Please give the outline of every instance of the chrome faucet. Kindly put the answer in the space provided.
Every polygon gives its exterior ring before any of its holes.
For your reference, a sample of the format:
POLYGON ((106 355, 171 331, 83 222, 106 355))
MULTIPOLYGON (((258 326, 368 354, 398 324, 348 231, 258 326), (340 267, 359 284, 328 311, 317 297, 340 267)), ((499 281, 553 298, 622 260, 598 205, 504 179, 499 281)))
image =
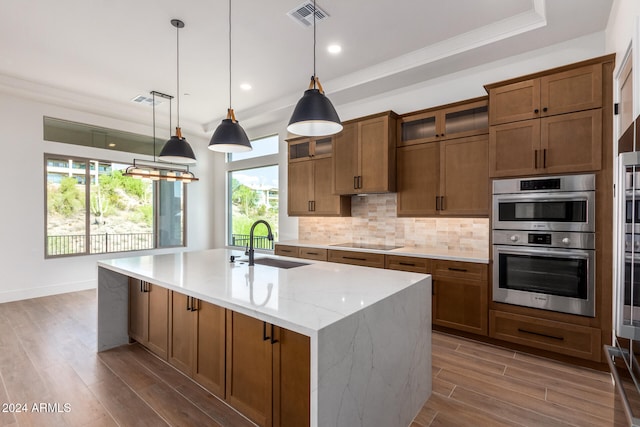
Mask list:
POLYGON ((267 239, 273 241, 274 239, 270 225, 266 221, 261 219, 253 223, 250 229, 249 246, 246 253, 249 257, 249 266, 254 266, 254 230, 257 225, 261 223, 267 227, 268 232, 267 239))

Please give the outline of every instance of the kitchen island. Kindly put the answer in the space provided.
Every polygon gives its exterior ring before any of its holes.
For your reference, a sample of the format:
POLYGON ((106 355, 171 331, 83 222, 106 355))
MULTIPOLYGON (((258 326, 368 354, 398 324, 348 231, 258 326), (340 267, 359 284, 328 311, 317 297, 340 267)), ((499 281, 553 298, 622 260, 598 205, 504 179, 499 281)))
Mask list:
POLYGON ((224 308, 228 312, 237 313, 309 337, 310 426, 408 426, 431 393, 431 279, 429 275, 305 260, 304 265, 286 269, 258 263, 260 257, 276 261, 300 262, 292 258, 256 255, 256 265, 250 267, 243 261, 230 262, 230 257, 240 252, 223 249, 126 258, 98 262, 98 352, 128 343, 129 278, 137 279, 224 308))

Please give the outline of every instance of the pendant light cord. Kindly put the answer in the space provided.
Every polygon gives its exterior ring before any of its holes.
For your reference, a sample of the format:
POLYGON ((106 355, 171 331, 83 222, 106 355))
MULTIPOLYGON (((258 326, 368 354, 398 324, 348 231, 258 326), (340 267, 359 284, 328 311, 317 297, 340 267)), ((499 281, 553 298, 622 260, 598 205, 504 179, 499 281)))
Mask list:
POLYGON ((155 91, 152 91, 152 117, 153 133, 152 131, 153 139, 153 153, 154 163, 156 160, 156 119, 155 110, 156 106, 155 99, 155 91))
POLYGON ((180 128, 180 88, 179 84, 180 80, 180 71, 179 62, 180 58, 179 51, 179 25, 176 25, 176 50, 177 62, 176 60, 177 68, 177 73, 176 71, 177 79, 177 92, 176 96, 177 100, 177 128, 180 128))
POLYGON ((314 0, 313 5, 313 30, 314 32, 313 37, 313 87, 315 90, 316 86, 316 0, 314 0))
POLYGON ((231 39, 231 33, 232 35, 231 28, 232 23, 231 16, 231 0, 229 0, 229 11, 228 24, 229 38, 228 36, 229 42, 229 53, 228 51, 229 57, 229 111, 232 107, 232 62, 231 64, 232 57, 231 48, 232 50, 231 39))

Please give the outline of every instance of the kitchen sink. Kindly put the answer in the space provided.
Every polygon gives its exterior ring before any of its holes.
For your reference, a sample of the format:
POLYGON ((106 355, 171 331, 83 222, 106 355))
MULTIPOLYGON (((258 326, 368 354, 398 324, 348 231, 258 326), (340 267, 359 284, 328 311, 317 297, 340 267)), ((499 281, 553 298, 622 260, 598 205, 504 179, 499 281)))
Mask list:
MULTIPOLYGON (((289 269, 304 266, 309 264, 307 263, 276 259, 272 258, 255 258, 253 263, 268 266, 285 269, 289 269)), ((240 262, 247 262, 248 264, 248 259, 244 259, 240 262)))

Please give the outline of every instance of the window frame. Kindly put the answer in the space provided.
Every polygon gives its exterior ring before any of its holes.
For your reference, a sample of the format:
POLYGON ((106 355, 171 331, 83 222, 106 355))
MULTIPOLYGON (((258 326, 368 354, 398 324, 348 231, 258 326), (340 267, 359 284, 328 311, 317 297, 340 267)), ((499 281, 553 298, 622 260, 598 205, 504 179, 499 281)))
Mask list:
MULTIPOLYGON (((232 230, 231 197, 231 182, 230 177, 232 172, 274 166, 278 166, 278 176, 280 176, 280 155, 281 143, 279 133, 275 133, 256 138, 249 140, 252 144, 260 140, 273 137, 277 138, 278 151, 275 153, 251 158, 232 161, 230 152, 225 155, 225 214, 226 218, 225 225, 225 246, 231 248, 242 248, 239 246, 231 246, 232 230)), ((280 179, 278 181, 278 212, 280 213, 281 202, 280 179)), ((279 231, 279 215, 278 213, 278 221, 277 228, 279 231)))
POLYGON ((99 175, 99 164, 102 163, 130 165, 134 163, 117 160, 106 160, 96 157, 84 157, 72 155, 45 152, 43 156, 43 168, 44 204, 43 208, 44 214, 44 237, 43 247, 45 259, 53 259, 111 254, 131 253, 156 250, 160 249, 185 248, 188 246, 187 219, 188 194, 187 185, 182 182, 182 245, 177 245, 165 246, 159 247, 159 207, 160 203, 159 198, 160 191, 159 186, 159 181, 153 181, 152 185, 153 201, 152 205, 153 209, 153 248, 138 249, 123 251, 114 251, 90 253, 90 245, 85 245, 85 251, 80 253, 52 255, 48 254, 48 169, 48 160, 53 159, 64 159, 81 162, 85 162, 88 166, 84 169, 84 175, 85 185, 89 185, 85 189, 85 238, 90 237, 91 227, 91 219, 89 214, 91 195, 91 162, 98 162, 98 177, 99 175))

